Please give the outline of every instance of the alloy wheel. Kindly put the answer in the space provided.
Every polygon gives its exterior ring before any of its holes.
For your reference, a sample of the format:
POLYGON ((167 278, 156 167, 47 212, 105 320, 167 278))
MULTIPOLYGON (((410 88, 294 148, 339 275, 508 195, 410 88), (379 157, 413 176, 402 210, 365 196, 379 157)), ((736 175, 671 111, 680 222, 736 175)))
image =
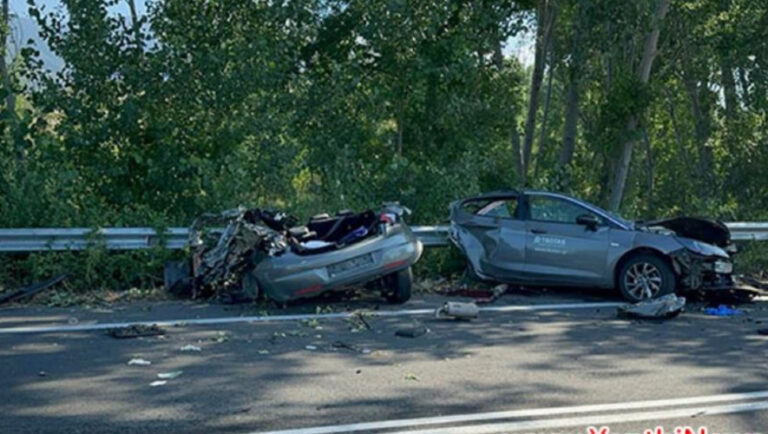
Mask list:
POLYGON ((662 275, 660 270, 653 264, 646 262, 639 262, 631 266, 627 271, 624 277, 624 281, 626 289, 633 297, 640 300, 653 298, 658 295, 662 286, 662 275))

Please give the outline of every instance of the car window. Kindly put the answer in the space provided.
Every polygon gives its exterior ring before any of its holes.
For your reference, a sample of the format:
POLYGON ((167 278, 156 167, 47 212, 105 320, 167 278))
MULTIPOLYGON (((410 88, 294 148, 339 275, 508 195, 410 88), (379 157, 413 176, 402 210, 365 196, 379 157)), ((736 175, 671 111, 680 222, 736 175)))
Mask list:
POLYGON ((528 197, 529 216, 531 220, 550 222, 576 224, 577 217, 581 215, 591 215, 596 216, 602 225, 603 221, 601 217, 574 203, 557 198, 548 196, 539 196, 536 195, 528 197))
POLYGON ((477 215, 501 218, 507 218, 511 219, 516 217, 517 201, 515 198, 505 199, 495 200, 478 210, 477 215))
POLYGON ((517 205, 518 203, 516 198, 505 198, 501 199, 488 199, 476 200, 465 202, 461 208, 470 213, 480 216, 484 216, 498 218, 505 218, 512 219, 516 218, 517 212, 517 205))

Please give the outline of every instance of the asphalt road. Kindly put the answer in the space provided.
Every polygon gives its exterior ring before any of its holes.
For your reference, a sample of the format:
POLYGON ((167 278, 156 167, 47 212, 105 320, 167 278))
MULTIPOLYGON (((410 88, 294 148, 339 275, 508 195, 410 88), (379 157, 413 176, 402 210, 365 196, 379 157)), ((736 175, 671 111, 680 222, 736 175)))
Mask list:
MULTIPOLYGON (((663 322, 617 320, 614 308, 485 313, 475 321, 440 321, 430 317, 366 317, 370 330, 359 320, 324 319, 320 320, 167 327, 165 336, 118 340, 101 331, 18 334, 0 334, 0 432, 255 432, 328 426, 327 432, 351 432, 349 424, 383 422, 361 427, 372 431, 527 432, 587 432, 587 426, 608 427, 611 432, 640 432, 660 426, 670 433, 678 426, 707 427, 710 432, 768 432, 768 336, 759 335, 756 330, 768 327, 768 301, 741 306, 745 315, 721 318, 703 315, 700 304, 691 305, 681 317, 663 322), (417 338, 397 338, 394 331, 412 325, 416 320, 430 331, 417 338), (162 386, 150 387, 158 373, 183 372, 162 386), (152 361, 148 366, 127 365, 133 357, 152 361), (188 343, 201 347, 201 351, 184 352, 179 349, 188 343)), ((172 302, 156 304, 140 303, 99 310, 33 308, 0 308, 0 328, 28 325, 81 324, 110 321, 203 318, 264 313, 258 308, 172 302)), ((493 306, 554 304, 590 301, 617 301, 592 294, 563 293, 504 297, 493 306)), ((399 306, 378 305, 377 300, 333 300, 323 305, 335 310, 358 308, 405 309, 436 306, 446 299, 430 295, 399 306)), ((315 311, 314 303, 304 303, 273 314, 315 311)))

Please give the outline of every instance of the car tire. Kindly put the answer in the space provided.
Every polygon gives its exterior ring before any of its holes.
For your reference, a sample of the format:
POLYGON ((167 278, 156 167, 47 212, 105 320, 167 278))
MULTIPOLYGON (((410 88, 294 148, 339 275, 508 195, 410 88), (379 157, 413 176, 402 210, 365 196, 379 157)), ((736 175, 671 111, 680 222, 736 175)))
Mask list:
POLYGON ((633 303, 666 295, 674 292, 676 284, 676 276, 671 266, 663 258, 650 254, 637 254, 624 263, 618 275, 618 286, 624 298, 633 303))
POLYGON ((412 288, 412 271, 410 267, 398 272, 385 276, 384 280, 386 293, 385 298, 392 303, 404 303, 411 298, 412 288))

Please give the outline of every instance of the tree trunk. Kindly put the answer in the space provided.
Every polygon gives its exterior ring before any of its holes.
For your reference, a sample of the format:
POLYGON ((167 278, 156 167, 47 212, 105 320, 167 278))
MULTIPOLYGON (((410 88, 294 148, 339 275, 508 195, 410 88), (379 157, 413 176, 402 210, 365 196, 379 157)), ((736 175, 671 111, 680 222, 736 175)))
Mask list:
POLYGON ((735 81, 733 69, 730 66, 730 61, 726 58, 721 58, 721 72, 724 97, 726 121, 732 121, 737 108, 737 97, 735 81))
POLYGON ((577 132, 577 125, 579 113, 577 84, 574 77, 567 83, 565 117, 564 124, 562 146, 558 162, 558 167, 564 167, 571 163, 575 148, 575 143, 577 132))
POLYGON ((648 132, 646 127, 643 127, 643 139, 645 147, 646 157, 646 195, 647 199, 646 206, 646 215, 650 217, 651 212, 653 208, 654 178, 654 167, 652 149, 648 132))
POLYGON ((523 167, 519 134, 516 127, 512 127, 510 130, 510 138, 512 146, 513 156, 513 160, 519 179, 522 175, 523 171, 523 167))
POLYGON ((547 126, 550 113, 552 88, 553 82, 553 72, 554 74, 553 62, 550 62, 550 66, 547 81, 548 79, 545 101, 543 116, 540 132, 537 154, 537 157, 534 163, 534 178, 538 177, 539 161, 543 156, 546 149, 546 142, 547 126))
MULTIPOLYGON (((629 137, 623 144, 613 180, 609 202, 609 209, 613 211, 618 211, 620 207, 630 166, 633 147, 634 146, 637 124, 637 113, 631 116, 627 126, 629 137)), ((647 84, 649 80, 653 62, 656 56, 661 23, 666 15, 669 8, 670 0, 659 0, 654 14, 652 28, 646 37, 642 59, 637 72, 639 79, 643 84, 647 84)))
POLYGON ((15 95, 12 89, 11 78, 9 74, 6 58, 8 51, 8 39, 10 27, 9 0, 2 0, 2 22, 0 22, 0 43, 3 45, 0 48, 0 75, 2 75, 3 85, 7 93, 5 98, 6 108, 13 119, 15 117, 15 95))
POLYGON ((537 35, 535 43, 535 49, 534 62, 529 93, 528 109, 522 146, 522 153, 521 176, 523 184, 527 185, 527 173, 530 161, 532 147, 535 130, 536 119, 539 103, 539 96, 543 73, 546 60, 545 54, 548 48, 556 16, 556 12, 554 0, 541 0, 537 12, 537 35))
POLYGON ((397 130, 396 135, 396 153, 398 156, 402 156, 403 134, 402 115, 398 115, 396 122, 396 126, 397 130))
POLYGON ((135 4, 135 0, 127 0, 128 6, 132 21, 132 29, 137 51, 139 54, 143 54, 143 43, 140 30, 141 30, 138 16, 135 4))

